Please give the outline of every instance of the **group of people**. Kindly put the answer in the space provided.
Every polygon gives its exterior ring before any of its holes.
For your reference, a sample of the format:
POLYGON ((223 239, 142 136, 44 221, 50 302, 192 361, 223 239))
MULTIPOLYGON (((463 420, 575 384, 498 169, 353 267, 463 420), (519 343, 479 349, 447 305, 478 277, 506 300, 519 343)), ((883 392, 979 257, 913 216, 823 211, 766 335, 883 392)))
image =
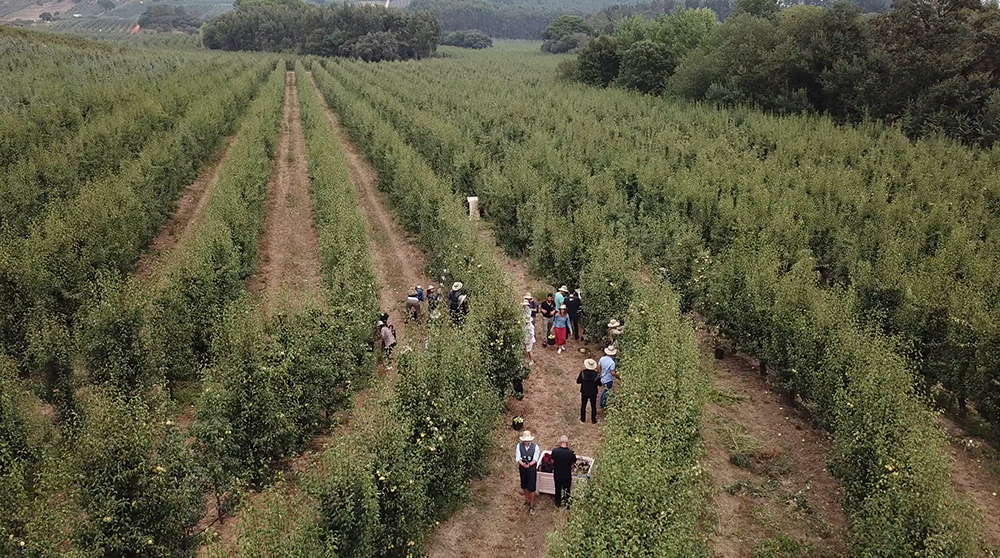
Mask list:
MULTIPOLYGON (((579 340, 583 334, 581 326, 582 308, 580 289, 574 289, 571 293, 567 286, 563 285, 554 293, 548 294, 541 303, 536 302, 530 293, 525 294, 522 301, 522 308, 525 313, 526 331, 529 325, 532 332, 531 338, 534 338, 535 321, 540 313, 542 318, 543 348, 553 344, 558 348, 557 352, 561 353, 565 348, 566 341, 572 333, 574 340, 579 340)), ((529 350, 527 350, 529 363, 532 361, 529 350)), ((526 348, 528 344, 528 338, 526 333, 526 348)), ((535 344, 533 339, 530 344, 535 344)))
MULTIPOLYGON (((426 302, 428 315, 434 317, 441 303, 441 295, 432 283, 425 292, 421 285, 416 285, 408 294, 405 303, 408 319, 412 319, 418 322, 422 321, 422 306, 426 302)), ((467 296, 464 292, 464 285, 460 282, 454 282, 447 298, 449 310, 456 324, 460 324, 463 317, 468 311, 467 296)))
MULTIPOLYGON (((535 515, 535 495, 537 488, 537 476, 538 466, 541 461, 541 452, 539 447, 534 441, 534 437, 529 430, 525 430, 519 438, 520 441, 515 449, 515 460, 519 468, 520 484, 525 500, 524 505, 528 508, 530 515, 535 515)), ((559 438, 559 445, 550 452, 553 462, 553 477, 555 485, 555 506, 560 508, 565 500, 568 504, 572 481, 572 469, 577 460, 576 454, 568 446, 568 437, 564 435, 559 438)))
MULTIPOLYGON (((432 283, 425 292, 421 285, 417 285, 409 292, 404 304, 406 311, 406 320, 411 319, 419 323, 423 318, 423 304, 426 303, 428 316, 434 317, 439 315, 438 310, 442 302, 442 298, 432 283)), ((461 326, 468 311, 467 295, 464 291, 464 284, 460 282, 454 282, 448 295, 447 300, 449 313, 453 322, 457 326, 461 326)), ((389 313, 383 313, 376 325, 376 338, 380 340, 388 370, 393 369, 390 362, 392 351, 397 343, 395 328, 389 324, 389 313)))

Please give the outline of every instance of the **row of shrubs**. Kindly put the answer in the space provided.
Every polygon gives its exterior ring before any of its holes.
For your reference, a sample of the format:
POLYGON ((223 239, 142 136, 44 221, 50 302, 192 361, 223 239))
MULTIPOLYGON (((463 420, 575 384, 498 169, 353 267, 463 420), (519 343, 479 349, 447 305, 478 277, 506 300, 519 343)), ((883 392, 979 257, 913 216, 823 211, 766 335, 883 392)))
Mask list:
MULTIPOLYGON (((642 283, 636 268, 616 274, 616 280, 628 285, 632 295, 627 297, 626 333, 621 343, 620 373, 625 377, 607 410, 600 468, 579 495, 574 489, 575 504, 565 530, 550 544, 549 555, 560 558, 592 556, 710 557, 703 534, 707 488, 701 465, 703 447, 700 434, 701 416, 708 384, 706 375, 699 370, 700 358, 691 323, 679 312, 679 297, 662 283, 642 283)), ((620 259, 595 257, 591 262, 592 270, 606 270, 620 259)))
MULTIPOLYGON (((488 246, 480 238, 476 225, 467 219, 465 207, 376 111, 346 91, 317 61, 311 67, 318 87, 379 171, 380 187, 386 191, 407 227, 415 232, 431 259, 431 268, 440 272, 444 281, 459 280, 465 282, 470 312, 459 329, 442 316, 430 318, 426 348, 402 348, 398 358, 399 378, 389 391, 371 396, 384 398, 377 415, 343 435, 324 453, 318 466, 303 483, 306 494, 269 494, 270 508, 290 511, 300 522, 294 526, 278 523, 279 516, 253 505, 248 520, 256 522, 242 530, 237 552, 241 555, 264 553, 280 545, 281 551, 314 556, 324 549, 340 556, 417 556, 435 521, 443 518, 467 496, 469 479, 483 470, 491 448, 488 442, 514 380, 526 372, 519 356, 522 339, 512 291, 488 246)), ((315 113, 317 109, 304 102, 304 113, 315 113)))
MULTIPOLYGON (((501 144, 467 131, 481 150, 500 148, 504 168, 482 174, 486 179, 508 183, 500 187, 485 180, 472 188, 490 208, 490 194, 508 192, 517 207, 548 208, 519 223, 532 223, 532 260, 536 268, 554 277, 569 278, 568 269, 585 269, 602 250, 618 251, 613 269, 629 268, 628 251, 645 252, 651 262, 669 262, 668 275, 686 287, 685 298, 722 326, 738 346, 764 359, 791 394, 801 396, 835 437, 835 453, 829 465, 845 489, 844 505, 852 520, 851 545, 860 556, 899 556, 922 552, 934 556, 972 556, 979 552, 979 541, 950 488, 946 460, 940 449, 943 437, 923 399, 916 392, 912 372, 889 340, 857 323, 852 313, 851 293, 822 288, 816 262, 807 258, 796 265, 797 274, 784 275, 777 255, 769 259, 766 243, 735 247, 713 257, 692 238, 682 211, 650 229, 641 209, 624 204, 617 198, 632 195, 628 180, 616 181, 608 174, 597 175, 582 184, 574 183, 571 170, 582 166, 574 154, 588 151, 590 136, 584 132, 552 139, 548 134, 573 122, 574 108, 566 102, 553 111, 534 111, 522 122, 507 121, 510 127, 520 126, 535 138, 501 144), (663 251, 676 253, 666 260, 651 257, 663 251), (557 141, 563 149, 555 150, 548 143, 557 141), (663 236, 651 242, 651 232, 663 236)), ((586 310, 592 325, 622 315, 620 285, 615 279, 590 280, 585 270, 578 278, 587 293, 586 310)), ((435 110, 460 112, 472 124, 494 120, 502 107, 477 101, 474 96, 436 97, 435 110)), ((399 77, 409 85, 406 93, 395 93, 381 77, 372 79, 383 85, 383 95, 413 95, 414 88, 435 87, 399 77)), ((370 75, 378 71, 354 65, 354 72, 370 75)), ((427 120, 426 116, 412 115, 408 122, 427 120)), ((519 232, 504 226, 502 236, 519 232)), ((415 136, 427 130, 411 130, 415 136)))
MULTIPOLYGON (((188 107, 202 95, 210 76, 212 80, 233 78, 247 69, 247 61, 207 60, 176 68, 172 61, 150 61, 149 66, 172 68, 172 72, 160 71, 148 76, 138 72, 135 78, 118 86, 131 94, 113 105, 98 111, 92 111, 73 133, 52 144, 43 145, 19 156, 18 162, 6 168, 0 178, 0 195, 5 201, 0 212, 0 225, 8 242, 27 234, 32 224, 44 216, 47 208, 75 197, 87 182, 107 177, 134 160, 149 142, 169 135, 173 126, 184 116, 188 107)), ((113 87, 108 94, 116 95, 113 87)), ((60 84, 50 83, 57 88, 60 84)))
POLYGON ((0 326, 4 349, 19 360, 24 370, 47 383, 46 399, 60 399, 63 407, 69 404, 75 317, 81 306, 96 304, 95 296, 105 281, 118 282, 115 278, 131 272, 135 263, 164 220, 182 187, 194 178, 201 164, 216 150, 223 136, 231 130, 244 107, 274 63, 264 61, 234 76, 222 71, 214 78, 228 80, 229 87, 212 86, 212 93, 193 103, 168 134, 164 134, 148 144, 134 161, 122 167, 118 173, 86 184, 75 198, 54 206, 44 219, 37 223, 28 237, 0 246, 0 300, 8 313, 0 326))
MULTIPOLYGON (((50 334, 51 346, 59 351, 58 357, 88 373, 87 384, 67 371, 56 389, 66 393, 71 405, 62 407, 62 420, 56 426, 49 417, 52 407, 26 394, 33 381, 21 385, 12 373, 6 380, 22 402, 16 412, 0 418, 0 437, 13 439, 10 447, 19 449, 21 458, 12 460, 21 482, 8 484, 21 508, 14 514, 0 517, 13 556, 46 556, 72 552, 85 555, 187 556, 196 548, 193 526, 205 515, 205 488, 216 465, 208 451, 199 451, 188 441, 191 431, 176 424, 176 403, 170 399, 158 347, 184 345, 189 341, 174 335, 158 305, 159 287, 105 275, 96 280, 74 322, 73 336, 50 334)), ((231 164, 223 170, 206 217, 193 242, 209 241, 203 231, 218 227, 227 204, 233 207, 245 204, 236 186, 249 177, 240 169, 263 157, 263 175, 255 182, 262 192, 270 173, 266 148, 277 133, 285 69, 274 70, 274 61, 260 65, 273 76, 250 107, 232 148, 231 164)), ((244 102, 255 93, 258 81, 256 74, 246 93, 234 88, 230 93, 244 102)), ((198 257, 197 247, 182 246, 190 260, 198 257)), ((223 106, 215 106, 216 113, 224 115, 223 106)), ((9 455, 0 455, 7 466, 9 455)))

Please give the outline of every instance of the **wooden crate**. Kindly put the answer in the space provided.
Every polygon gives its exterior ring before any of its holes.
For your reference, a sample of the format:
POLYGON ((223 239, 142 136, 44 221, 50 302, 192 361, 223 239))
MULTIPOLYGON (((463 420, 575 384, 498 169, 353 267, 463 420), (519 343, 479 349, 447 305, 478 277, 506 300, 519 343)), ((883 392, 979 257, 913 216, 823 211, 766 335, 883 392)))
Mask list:
MULTIPOLYGON (((539 470, 536 474, 536 480, 537 484, 536 489, 539 493, 555 495, 555 491, 554 474, 542 472, 539 470)), ((571 482, 571 487, 576 486, 579 481, 585 482, 589 479, 594 470, 594 459, 590 457, 578 455, 578 460, 584 460, 590 463, 590 472, 585 475, 574 475, 571 482)), ((542 453, 542 459, 546 455, 552 453, 547 450, 542 453)))

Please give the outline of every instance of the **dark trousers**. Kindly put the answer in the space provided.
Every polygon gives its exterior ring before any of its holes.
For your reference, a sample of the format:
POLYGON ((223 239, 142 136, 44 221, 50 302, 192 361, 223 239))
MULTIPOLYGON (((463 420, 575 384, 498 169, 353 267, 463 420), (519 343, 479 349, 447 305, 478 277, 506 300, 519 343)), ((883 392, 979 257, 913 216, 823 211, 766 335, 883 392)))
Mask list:
POLYGON ((575 315, 569 314, 570 321, 572 327, 574 340, 579 340, 581 335, 580 324, 580 318, 579 314, 575 315))
POLYGON ((585 422, 586 418, 586 410, 588 401, 590 402, 591 412, 591 419, 593 423, 597 422, 596 414, 597 404, 597 394, 589 395, 585 395, 581 394, 581 401, 580 418, 581 422, 585 422))
POLYGON ((555 487, 555 507, 561 507, 564 498, 568 506, 570 496, 572 477, 568 477, 564 479, 559 477, 554 477, 555 487))

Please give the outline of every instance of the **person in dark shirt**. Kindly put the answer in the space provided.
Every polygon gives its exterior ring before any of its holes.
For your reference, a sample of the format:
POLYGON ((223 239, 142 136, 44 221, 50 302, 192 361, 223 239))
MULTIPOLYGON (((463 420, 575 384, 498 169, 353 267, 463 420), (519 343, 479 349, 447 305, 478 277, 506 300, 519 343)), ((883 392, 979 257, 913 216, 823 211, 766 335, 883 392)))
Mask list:
POLYGON ((557 310, 554 300, 553 295, 549 294, 546 298, 540 305, 540 311, 542 316, 543 326, 543 347, 547 347, 549 338, 552 331, 553 323, 557 310))
POLYGON ((596 405, 600 382, 600 376, 597 370, 598 366, 597 362, 592 359, 586 359, 584 362, 584 368, 578 376, 577 383, 580 384, 581 400, 580 418, 581 422, 585 422, 586 414, 587 402, 590 401, 591 411, 592 423, 596 424, 597 420, 596 415, 596 405))
POLYGON ((564 303, 567 308, 567 312, 570 318, 574 340, 579 340, 582 335, 580 328, 580 322, 582 309, 582 305, 578 289, 576 289, 566 297, 564 303))
POLYGON ((568 437, 564 435, 560 437, 559 446, 550 451, 554 462, 553 476, 555 485, 555 503, 556 507, 560 507, 564 498, 568 507, 572 481, 572 469, 577 459, 576 453, 568 447, 568 437))

